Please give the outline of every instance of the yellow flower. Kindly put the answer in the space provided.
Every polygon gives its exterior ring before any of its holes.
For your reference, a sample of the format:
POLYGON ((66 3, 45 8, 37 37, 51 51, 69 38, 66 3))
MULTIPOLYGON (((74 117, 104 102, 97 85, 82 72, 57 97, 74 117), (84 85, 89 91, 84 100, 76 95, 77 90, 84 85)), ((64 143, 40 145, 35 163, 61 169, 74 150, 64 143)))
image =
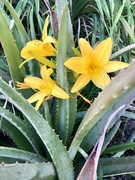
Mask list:
MULTIPOLYGON (((23 48, 21 52, 21 57, 25 59, 27 59, 22 63, 21 63, 20 67, 24 64, 30 60, 34 58, 37 58, 37 60, 44 64, 46 64, 46 60, 48 62, 49 60, 43 57, 46 56, 56 56, 56 50, 51 43, 57 44, 55 43, 57 43, 55 39, 52 37, 47 35, 48 19, 50 17, 47 17, 45 21, 45 23, 42 35, 42 41, 38 40, 33 40, 27 43, 25 47, 23 48)), ((55 65, 50 66, 52 67, 55 65)), ((50 62, 53 64, 51 61, 50 62)))
MULTIPOLYGON (((27 88, 27 86, 29 87, 36 91, 38 91, 28 99, 29 104, 37 101, 36 105, 36 109, 38 110, 40 106, 43 102, 45 100, 52 98, 54 96, 58 98, 64 99, 68 99, 69 97, 69 96, 64 90, 57 86, 57 84, 52 80, 50 76, 53 72, 53 69, 51 68, 47 69, 45 65, 43 65, 40 72, 42 78, 34 77, 26 77, 24 80, 27 88)), ((22 86, 23 90, 24 85, 20 84, 20 90, 22 86)))
POLYGON ((80 74, 74 85, 71 90, 71 92, 76 92, 78 91, 89 83, 90 80, 98 87, 102 89, 107 85, 110 83, 110 79, 107 73, 113 72, 119 70, 128 66, 129 64, 123 62, 113 61, 109 61, 110 56, 112 51, 112 39, 110 38, 108 38, 100 43, 93 49, 92 48, 88 42, 85 39, 81 38, 79 40, 79 44, 82 56, 80 57, 72 57, 67 60, 64 64, 66 67, 72 70, 78 74, 80 74))

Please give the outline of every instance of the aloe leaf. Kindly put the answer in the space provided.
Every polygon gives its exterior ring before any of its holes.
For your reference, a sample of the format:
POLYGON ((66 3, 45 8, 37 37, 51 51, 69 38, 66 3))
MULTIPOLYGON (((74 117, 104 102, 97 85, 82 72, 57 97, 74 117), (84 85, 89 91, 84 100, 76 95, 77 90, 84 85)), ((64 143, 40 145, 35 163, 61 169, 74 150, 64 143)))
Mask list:
POLYGON ((63 145, 57 136, 47 122, 24 98, 6 83, 0 78, 0 92, 2 93, 9 98, 10 98, 10 100, 22 113, 28 120, 36 131, 39 136, 43 142, 47 149, 53 161, 57 171, 59 179, 63 180, 63 179, 67 180, 70 179, 70 180, 74 179, 74 176, 72 162, 70 158, 68 153, 63 145))
POLYGON ((34 150, 30 143, 29 142, 19 130, 8 121, 4 118, 2 118, 1 127, 2 130, 12 139, 13 143, 9 142, 8 142, 4 139, 3 141, 5 142, 1 142, 2 146, 14 147, 14 146, 26 151, 33 152, 34 152, 34 150))
MULTIPOLYGON (((70 74, 67 73, 67 69, 64 65, 65 59, 66 61, 67 50, 68 26, 68 9, 67 5, 65 9, 64 9, 61 21, 59 34, 58 38, 58 42, 57 61, 57 84, 62 88, 68 93, 69 93, 69 88, 70 74)), ((75 120, 76 106, 76 98, 74 99, 69 99, 65 100, 59 99, 57 101, 57 107, 56 112, 55 125, 56 131, 60 136, 60 137, 63 141, 63 142, 65 145, 73 129, 74 124, 75 120)), ((68 44, 69 45, 72 43, 68 44)))
POLYGON ((99 95, 95 100, 91 106, 88 110, 79 127, 72 142, 70 147, 69 152, 71 159, 73 159, 77 152, 77 150, 81 143, 84 138, 96 123, 98 122, 105 112, 106 112, 118 101, 124 96, 128 93, 130 94, 130 91, 132 95, 134 93, 135 83, 134 79, 132 78, 134 73, 135 73, 135 62, 132 62, 132 63, 128 68, 123 70, 113 79, 109 85, 105 87, 105 88, 99 95))
POLYGON ((55 2, 56 6, 56 10, 58 19, 58 24, 60 25, 63 11, 68 1, 66 0, 62 0, 60 3, 59 0, 56 0, 55 2))
POLYGON ((131 157, 127 157, 111 158, 102 158, 100 159, 100 163, 101 163, 104 176, 104 177, 108 176, 112 176, 124 174, 134 173, 135 171, 135 157, 133 156, 131 157))
MULTIPOLYGON (((95 144, 97 140, 102 133, 102 131, 107 122, 107 121, 111 115, 112 114, 121 106, 124 104, 131 104, 134 98, 134 92, 135 90, 131 91, 131 92, 126 94, 122 97, 106 112, 104 114, 98 121, 95 125, 90 131, 84 139, 81 145, 82 148, 86 151, 90 150, 95 144), (92 136, 94 137, 92 138, 91 138, 92 136), (94 136, 92 135, 94 134, 94 136)), ((108 142, 109 143, 113 137, 113 134, 118 130, 114 128, 114 130, 111 129, 112 128, 114 124, 116 124, 120 117, 124 114, 126 109, 124 109, 120 111, 117 115, 117 116, 114 117, 112 122, 108 129, 108 132, 110 129, 114 132, 110 132, 112 133, 112 136, 109 136, 110 137, 110 141, 109 139, 106 141, 105 139, 106 146, 108 142)), ((108 137, 108 136, 105 137, 109 138, 108 137)), ((117 128, 119 127, 118 125, 117 128)))
POLYGON ((0 108, 0 115, 6 119, 3 119, 1 123, 4 130, 6 129, 8 131, 6 131, 9 136, 12 135, 12 139, 21 149, 25 148, 24 149, 31 151, 33 146, 33 148, 37 154, 42 154, 41 152, 40 145, 39 147, 40 142, 37 138, 37 136, 33 130, 29 128, 31 127, 27 126, 26 122, 22 120, 14 114, 7 110, 1 107, 0 108), (8 123, 4 121, 8 121, 10 123, 8 123), (10 125, 11 124, 15 127, 13 127, 10 125), (11 130, 11 134, 10 132, 11 130), (29 141, 29 145, 28 143, 29 141), (31 150, 30 148, 31 146, 31 150))
POLYGON ((42 162, 46 160, 43 158, 43 157, 33 153, 31 153, 27 151, 22 150, 14 148, 4 147, 0 147, 0 157, 4 157, 13 158, 20 160, 26 161, 31 163, 36 162, 42 162))
MULTIPOLYGON (((0 76, 3 77, 4 81, 6 81, 8 83, 11 79, 10 75, 4 71, 5 70, 0 69, 0 76)), ((1 64, 1 60, 0 62, 1 64)))
MULTIPOLYGON (((72 49, 72 48, 74 45, 74 41, 73 32, 71 19, 70 14, 68 9, 68 18, 67 22, 68 20, 67 24, 68 22, 67 31, 67 37, 65 37, 65 39, 67 42, 67 53, 69 57, 74 55, 72 49)), ((59 0, 57 0, 55 1, 57 14, 58 22, 58 27, 59 25, 58 29, 60 28, 61 24, 61 19, 63 15, 63 12, 66 6, 67 8, 68 4, 68 1, 66 0, 62 0, 64 1, 59 2, 59 0)))
MULTIPOLYGON (((68 92, 68 83, 66 67, 64 67, 64 64, 63 64, 66 59, 67 47, 67 22, 68 12, 68 8, 66 7, 63 14, 61 21, 60 30, 58 38, 58 43, 57 60, 57 84, 66 91, 68 92)), ((55 124, 56 131, 60 136, 60 138, 62 138, 64 142, 65 143, 67 139, 67 132, 69 120, 69 99, 65 100, 59 99, 57 99, 57 106, 55 124)))
POLYGON ((44 102, 45 118, 47 122, 48 120, 49 125, 52 127, 53 127, 52 124, 52 118, 50 112, 49 106, 47 101, 44 102))
POLYGON ((20 69, 19 70, 19 65, 21 62, 20 52, 19 51, 17 46, 15 42, 15 40, 10 30, 9 29, 3 14, 1 10, 0 12, 0 26, 3 28, 0 28, 0 39, 6 56, 8 63, 9 67, 13 82, 15 83, 16 81, 20 81, 25 77, 25 73, 24 68, 20 69))
POLYGON ((0 179, 6 180, 9 179, 9 175, 10 176, 10 180, 20 179, 39 180, 37 179, 44 180, 56 180, 56 172, 52 163, 31 163, 33 164, 26 163, 22 163, 6 164, 2 163, 1 165, 0 163, 0 179))

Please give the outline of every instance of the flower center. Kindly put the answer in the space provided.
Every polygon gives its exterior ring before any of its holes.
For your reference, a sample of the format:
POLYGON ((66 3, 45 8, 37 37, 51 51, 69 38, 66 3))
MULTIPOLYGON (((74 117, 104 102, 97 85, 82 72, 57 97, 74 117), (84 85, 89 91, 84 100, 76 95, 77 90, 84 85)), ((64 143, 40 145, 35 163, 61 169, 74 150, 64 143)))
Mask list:
POLYGON ((92 73, 96 73, 98 68, 98 65, 90 65, 90 67, 89 72, 92 73))
POLYGON ((46 84, 42 84, 39 86, 39 90, 43 92, 47 92, 50 93, 51 91, 50 87, 46 84))
POLYGON ((48 88, 47 85, 43 84, 42 83, 39 87, 39 89, 43 90, 41 89, 47 89, 48 88))

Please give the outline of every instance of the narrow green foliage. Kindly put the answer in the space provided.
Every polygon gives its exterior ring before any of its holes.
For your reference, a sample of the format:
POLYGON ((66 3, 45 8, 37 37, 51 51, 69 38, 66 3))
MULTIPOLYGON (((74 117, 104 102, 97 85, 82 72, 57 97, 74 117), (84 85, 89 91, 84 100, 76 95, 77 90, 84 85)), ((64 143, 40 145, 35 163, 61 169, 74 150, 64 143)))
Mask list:
POLYGON ((38 23, 38 27, 39 27, 41 34, 42 32, 42 27, 44 23, 44 22, 39 12, 40 12, 40 3, 39 2, 41 1, 37 0, 34 0, 35 4, 34 2, 35 6, 35 12, 37 19, 38 23))
POLYGON ((72 3, 71 5, 70 3, 71 9, 71 11, 72 15, 71 13, 72 20, 76 20, 74 19, 77 18, 80 14, 80 13, 87 4, 89 4, 93 5, 94 4, 95 6, 95 2, 91 0, 91 2, 88 0, 83 1, 81 0, 73 0, 72 3))
POLYGON ((127 52, 132 50, 135 49, 135 42, 134 44, 128 45, 128 46, 123 48, 111 55, 110 60, 112 60, 122 55, 127 52))
POLYGON ((127 22, 123 16, 121 16, 120 19, 122 23, 128 34, 131 38, 134 43, 135 43, 135 37, 133 29, 133 27, 130 27, 129 23, 127 22))
POLYGON ((7 24, 2 10, 0 12, 0 26, 4 28, 1 28, 0 29, 0 38, 5 54, 5 55, 7 59, 8 64, 12 78, 12 79, 14 83, 14 85, 16 81, 20 81, 25 77, 25 73, 24 68, 20 69, 19 70, 19 66, 21 62, 21 60, 20 53, 17 46, 15 42, 15 40, 10 30, 9 29, 7 24), (3 30, 4 29, 4 32, 3 30))
POLYGON ((31 38, 32 40, 36 39, 36 35, 34 26, 34 22, 33 19, 34 21, 33 12, 33 6, 30 11, 30 18, 29 16, 30 20, 29 18, 30 22, 30 26, 31 38))
POLYGON ((25 45, 28 40, 29 42, 29 38, 25 30, 23 25, 20 20, 17 14, 11 5, 7 0, 2 0, 2 1, 7 8, 11 14, 14 20, 20 34, 23 44, 25 45))
POLYGON ((125 143, 116 145, 108 148, 104 151, 103 150, 103 154, 107 154, 110 153, 108 154, 112 153, 116 153, 121 151, 125 151, 131 149, 135 147, 135 142, 131 142, 129 143, 125 143))
POLYGON ((110 32, 110 36, 114 35, 113 34, 114 29, 116 26, 120 18, 126 2, 126 0, 123 0, 123 4, 122 5, 117 13, 116 17, 115 18, 112 26, 110 32))

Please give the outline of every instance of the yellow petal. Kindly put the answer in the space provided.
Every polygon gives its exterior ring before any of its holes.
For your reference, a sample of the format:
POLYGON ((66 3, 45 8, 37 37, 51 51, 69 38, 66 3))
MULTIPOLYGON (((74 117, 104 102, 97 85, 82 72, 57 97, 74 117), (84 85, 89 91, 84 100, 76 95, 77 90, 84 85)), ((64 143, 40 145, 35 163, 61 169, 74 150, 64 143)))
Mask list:
POLYGON ((41 77, 44 79, 47 79, 45 78, 49 76, 53 73, 53 69, 51 68, 47 69, 46 65, 43 65, 40 70, 41 77))
POLYGON ((64 65, 68 68, 72 70, 78 74, 84 73, 82 74, 84 74, 88 73, 89 69, 88 70, 89 67, 87 62, 86 59, 85 59, 81 57, 71 57, 73 58, 69 58, 69 59, 65 61, 64 65))
POLYGON ((104 65, 109 61, 111 55, 112 49, 112 38, 107 38, 107 39, 98 44, 96 47, 93 51, 91 57, 92 60, 95 65, 98 64, 99 66, 104 65))
POLYGON ((47 36, 47 30, 48 26, 49 16, 46 17, 48 18, 46 18, 43 30, 42 35, 42 40, 44 41, 47 36))
POLYGON ((52 90, 52 95, 58 98, 64 99, 68 99, 69 97, 69 95, 62 89, 56 85, 55 86, 52 90))
POLYGON ((104 66, 102 68, 105 72, 109 73, 112 72, 125 68, 129 66, 129 64, 127 63, 115 61, 111 61, 109 62, 104 66))
POLYGON ((107 73, 101 70, 98 70, 97 73, 93 74, 92 79, 91 79, 94 84, 98 87, 102 89, 104 89, 104 87, 110 83, 110 79, 107 73))
POLYGON ((89 59, 90 56, 93 50, 89 43, 83 38, 80 38, 79 40, 79 44, 82 55, 84 57, 87 59, 89 59))
POLYGON ((28 101, 30 103, 36 102, 37 101, 42 98, 42 99, 47 96, 49 95, 42 92, 38 92, 36 93, 29 98, 28 101))
POLYGON ((33 51, 29 51, 30 54, 37 60, 43 64, 45 64, 45 65, 53 68, 57 68, 56 67, 53 62, 42 56, 41 55, 34 52, 33 51))
POLYGON ((43 85, 44 83, 45 85, 45 81, 44 80, 37 77, 26 77, 24 80, 24 82, 28 85, 33 89, 39 89, 39 87, 43 85))
POLYGON ((36 109, 37 111, 43 102, 44 100, 44 97, 41 97, 37 102, 35 107, 36 109))
POLYGON ((41 76, 48 85, 50 88, 51 89, 53 89, 55 85, 55 82, 51 79, 50 75, 53 73, 53 69, 51 68, 47 69, 45 65, 43 66, 42 67, 40 71, 41 76))
POLYGON ((48 36, 44 39, 43 43, 45 44, 46 43, 56 43, 56 41, 53 37, 49 36, 48 36))
POLYGON ((79 76, 71 90, 72 94, 73 93, 78 91, 88 84, 91 79, 91 75, 89 74, 83 75, 85 74, 79 76))
POLYGON ((56 50, 52 45, 51 43, 45 43, 44 45, 43 43, 42 49, 44 52, 44 56, 56 56, 56 50))

